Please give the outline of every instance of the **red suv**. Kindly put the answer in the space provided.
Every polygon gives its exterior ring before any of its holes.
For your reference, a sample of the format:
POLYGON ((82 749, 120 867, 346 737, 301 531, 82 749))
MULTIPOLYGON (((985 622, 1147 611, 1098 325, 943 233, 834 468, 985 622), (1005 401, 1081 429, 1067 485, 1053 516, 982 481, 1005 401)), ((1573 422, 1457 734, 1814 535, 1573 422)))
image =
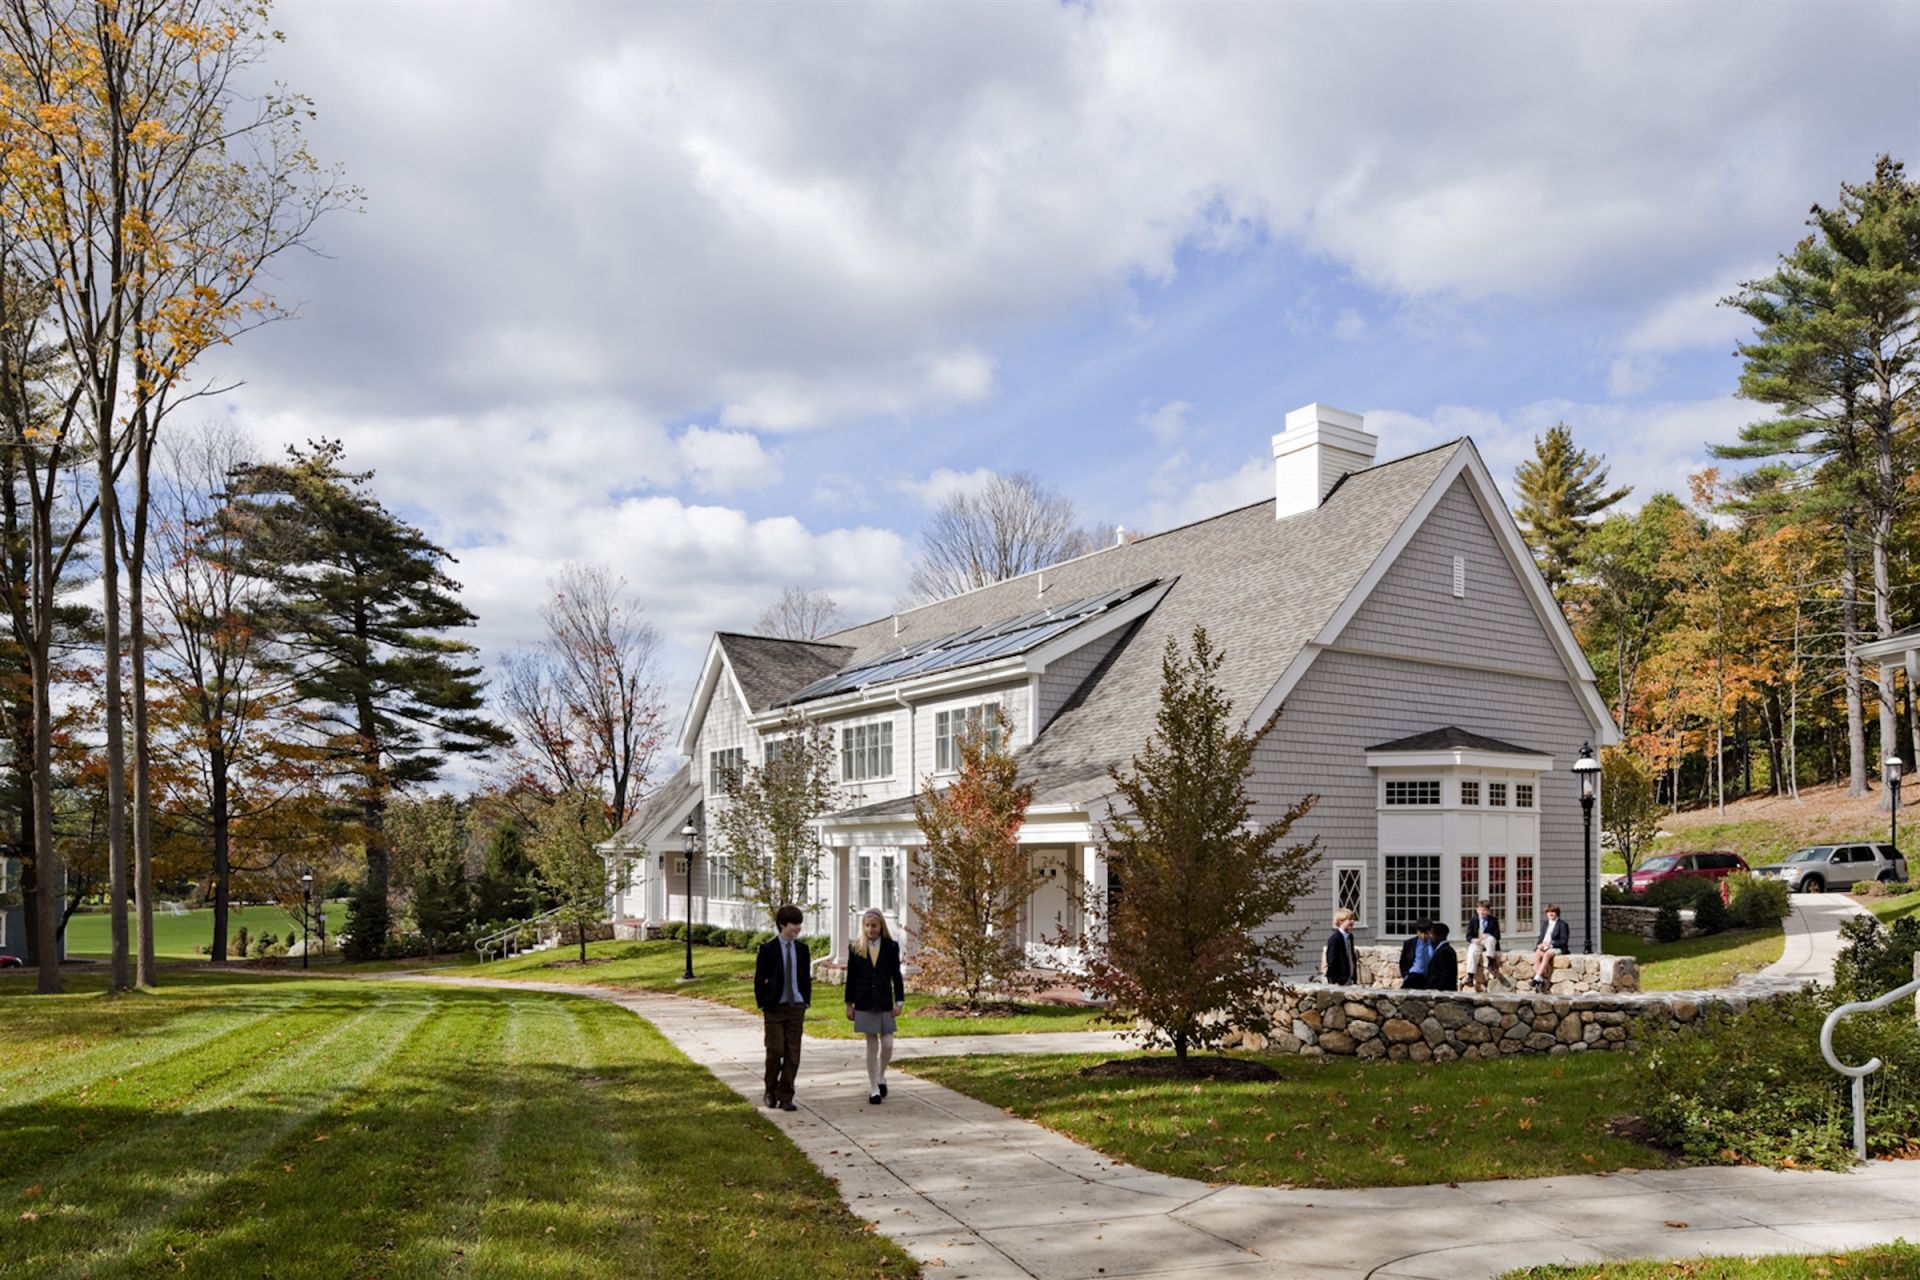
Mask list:
POLYGON ((1660 881, 1687 877, 1721 880, 1735 873, 1750 871, 1749 865, 1738 855, 1724 851, 1660 855, 1649 859, 1632 873, 1630 885, 1626 885, 1626 876, 1615 882, 1641 893, 1660 881))

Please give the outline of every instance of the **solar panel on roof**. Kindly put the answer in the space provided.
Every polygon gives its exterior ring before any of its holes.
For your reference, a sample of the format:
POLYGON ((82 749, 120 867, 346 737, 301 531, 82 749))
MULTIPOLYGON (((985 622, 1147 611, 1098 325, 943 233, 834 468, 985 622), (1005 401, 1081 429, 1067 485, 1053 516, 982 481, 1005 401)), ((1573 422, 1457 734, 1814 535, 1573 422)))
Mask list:
POLYGON ((966 667, 996 658, 1018 655, 1157 585, 1157 580, 1112 590, 1102 594, 1028 612, 886 651, 857 667, 830 675, 802 687, 784 700, 787 706, 907 677, 966 667))

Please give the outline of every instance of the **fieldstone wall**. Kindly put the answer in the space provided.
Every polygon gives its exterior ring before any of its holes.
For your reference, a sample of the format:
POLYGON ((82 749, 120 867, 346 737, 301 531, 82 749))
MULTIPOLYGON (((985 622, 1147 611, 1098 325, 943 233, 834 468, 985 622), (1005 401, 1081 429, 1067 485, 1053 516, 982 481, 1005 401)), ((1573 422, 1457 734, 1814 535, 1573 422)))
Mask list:
MULTIPOLYGON (((1567 1055, 1574 1052, 1636 1050, 1650 1030, 1690 1025, 1699 1018, 1703 1001, 1696 995, 1566 995, 1560 996, 1406 992, 1322 985, 1283 988, 1269 1007, 1275 1023, 1272 1036, 1230 1032, 1227 1046, 1314 1056, 1334 1056, 1426 1062, 1525 1054, 1567 1055)), ((1745 997, 1730 995, 1714 999, 1736 1008, 1745 1005, 1745 997)))
MULTIPOLYGON (((1615 994, 1639 991, 1637 962, 1631 957, 1600 955, 1557 955, 1552 974, 1551 995, 1569 995, 1587 993, 1615 994)), ((1359 986, 1381 989, 1400 988, 1399 946, 1357 946, 1356 951, 1359 963, 1359 986)), ((1534 973, 1534 957, 1531 948, 1503 952, 1488 961, 1490 990, 1526 992, 1534 973)), ((1454 944, 1460 958, 1461 982, 1467 981, 1465 944, 1454 944)))
MULTIPOLYGON (((1655 922, 1659 914, 1659 908, 1619 905, 1602 905, 1602 930, 1634 934, 1647 941, 1655 941, 1655 922)), ((1680 909, 1677 913, 1682 923, 1684 937, 1704 936, 1704 932, 1694 925, 1695 913, 1692 909, 1680 909)))

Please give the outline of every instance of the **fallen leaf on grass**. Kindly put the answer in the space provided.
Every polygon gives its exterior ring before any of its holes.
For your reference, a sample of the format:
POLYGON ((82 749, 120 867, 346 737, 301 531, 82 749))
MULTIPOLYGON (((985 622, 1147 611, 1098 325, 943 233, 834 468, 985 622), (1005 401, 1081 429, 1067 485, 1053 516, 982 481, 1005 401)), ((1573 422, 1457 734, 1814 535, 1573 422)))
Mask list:
POLYGON ((1687 1229, 1689 1226, 1688 1222, 1675 1220, 1666 1220, 1665 1226, 1672 1229, 1687 1229))

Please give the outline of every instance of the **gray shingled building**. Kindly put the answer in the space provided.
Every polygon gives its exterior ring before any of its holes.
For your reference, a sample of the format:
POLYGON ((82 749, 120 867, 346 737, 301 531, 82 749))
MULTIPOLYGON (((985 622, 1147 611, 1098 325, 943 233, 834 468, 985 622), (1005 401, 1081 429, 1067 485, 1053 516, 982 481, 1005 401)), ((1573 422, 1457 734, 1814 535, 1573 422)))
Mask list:
POLYGON ((952 772, 955 736, 990 703, 999 711, 1035 800, 1021 837, 1048 878, 1029 905, 1024 926, 1037 964, 1053 958, 1042 940, 1072 918, 1075 886, 1101 891, 1100 829, 1113 797, 1108 769, 1125 762, 1151 733, 1163 648, 1203 623, 1224 655, 1225 689, 1251 720, 1282 712, 1250 779, 1259 817, 1275 817, 1305 793, 1319 797, 1301 828, 1321 841, 1320 882, 1286 927, 1324 921, 1339 903, 1359 912, 1362 942, 1395 940, 1421 915, 1460 920, 1485 895, 1506 920, 1508 938, 1530 936, 1547 901, 1560 902, 1578 940, 1590 915, 1577 784, 1568 768, 1583 744, 1617 740, 1591 671, 1530 558, 1479 453, 1466 438, 1380 465, 1360 417, 1314 404, 1292 414, 1274 442, 1276 498, 804 643, 727 633, 714 636, 678 743, 689 762, 608 846, 629 874, 613 908, 627 919, 691 919, 759 928, 723 856, 697 858, 689 905, 679 831, 723 798, 728 769, 762 760, 767 738, 796 709, 835 733, 844 806, 823 824, 832 852, 819 889, 825 916, 808 924, 842 945, 861 909, 878 905, 909 938, 914 920, 912 793, 952 772))

